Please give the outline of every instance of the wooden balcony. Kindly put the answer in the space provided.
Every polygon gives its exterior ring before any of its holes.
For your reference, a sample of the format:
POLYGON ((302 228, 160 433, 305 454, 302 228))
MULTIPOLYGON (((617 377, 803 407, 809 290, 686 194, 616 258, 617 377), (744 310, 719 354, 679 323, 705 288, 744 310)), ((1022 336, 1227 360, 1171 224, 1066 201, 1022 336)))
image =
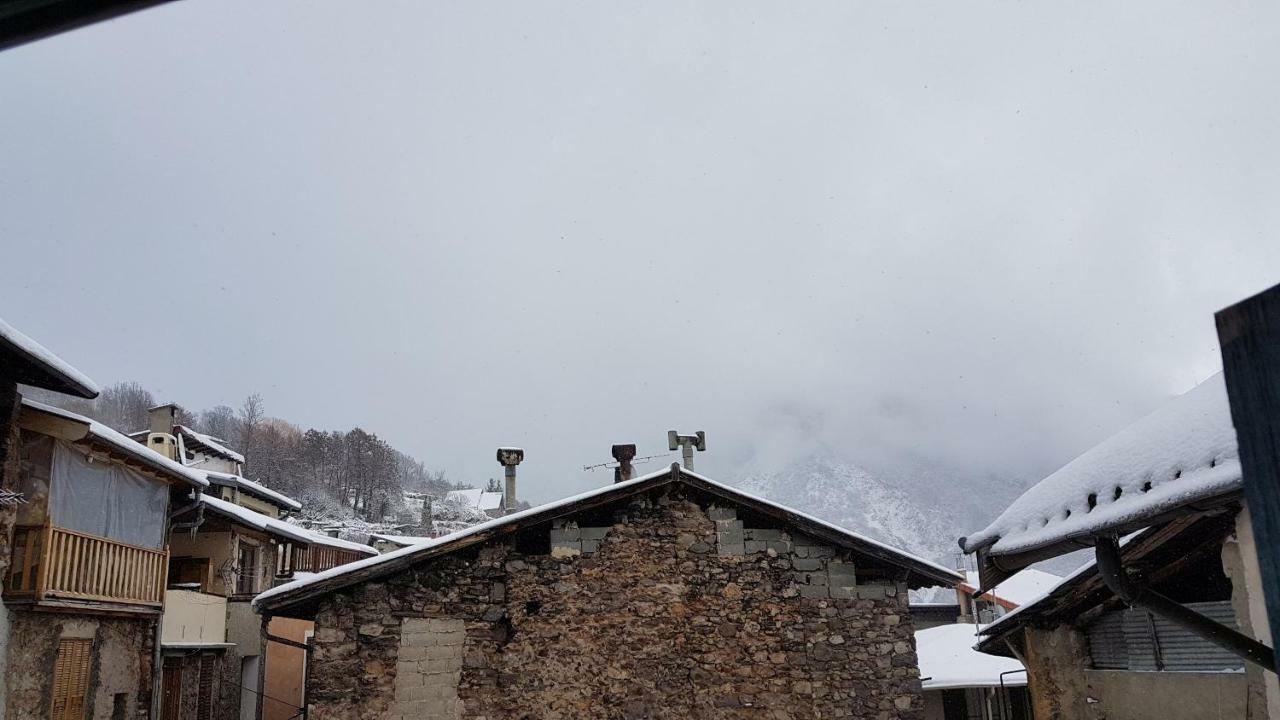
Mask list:
POLYGON ((321 572, 362 559, 368 556, 356 552, 322 545, 315 545, 308 547, 294 549, 292 556, 292 571, 315 572, 321 572))
POLYGON ((168 560, 168 552, 118 542, 49 525, 39 526, 19 526, 15 528, 10 569, 4 585, 5 600, 32 600, 39 602, 56 599, 161 607, 164 597, 168 560))

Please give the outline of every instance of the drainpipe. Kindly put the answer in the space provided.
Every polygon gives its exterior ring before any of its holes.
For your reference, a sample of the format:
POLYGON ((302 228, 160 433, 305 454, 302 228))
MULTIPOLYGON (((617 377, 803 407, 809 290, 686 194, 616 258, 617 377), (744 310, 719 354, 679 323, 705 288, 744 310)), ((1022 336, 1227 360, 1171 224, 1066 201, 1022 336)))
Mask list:
POLYGON ((1208 641, 1272 673, 1276 672, 1275 655, 1271 648, 1174 601, 1133 580, 1124 569, 1117 538, 1099 538, 1095 546, 1095 554, 1100 575, 1109 589, 1129 605, 1143 608, 1180 626, 1208 641))

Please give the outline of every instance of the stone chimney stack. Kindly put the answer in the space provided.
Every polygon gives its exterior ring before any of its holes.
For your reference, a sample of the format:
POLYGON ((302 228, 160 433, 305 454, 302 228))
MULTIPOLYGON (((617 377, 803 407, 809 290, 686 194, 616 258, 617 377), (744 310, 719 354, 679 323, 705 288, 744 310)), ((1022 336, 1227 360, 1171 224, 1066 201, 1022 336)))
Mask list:
POLYGON ((172 434, 176 419, 176 412, 177 406, 171 403, 156 406, 149 409, 149 432, 154 433, 172 434))
POLYGON ((615 475, 614 479, 615 483, 624 482, 631 480, 633 475, 633 470, 632 461, 636 455, 636 444, 616 444, 612 446, 612 457, 620 464, 615 470, 615 475))
POLYGON ((519 448, 498 448, 496 457, 498 462, 504 467, 505 482, 504 503, 504 510, 506 514, 515 513, 517 504, 516 493, 516 466, 521 463, 524 457, 524 450, 519 448))

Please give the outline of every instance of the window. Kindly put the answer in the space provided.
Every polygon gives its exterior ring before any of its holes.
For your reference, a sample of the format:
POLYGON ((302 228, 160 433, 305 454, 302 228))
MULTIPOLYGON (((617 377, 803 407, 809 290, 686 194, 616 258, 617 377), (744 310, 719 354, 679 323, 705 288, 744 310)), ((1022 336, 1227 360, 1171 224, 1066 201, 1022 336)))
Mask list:
POLYGON ((91 639, 64 639, 59 642, 54 672, 52 711, 51 720, 85 720, 85 698, 88 685, 92 643, 91 639))
POLYGON ((253 594, 257 593, 258 559, 258 547, 242 542, 239 546, 239 565, 236 586, 236 594, 253 594))
MULTIPOLYGON (((1111 670, 1189 672, 1213 672, 1244 669, 1243 661, 1231 653, 1191 633, 1184 628, 1140 609, 1126 609, 1104 613, 1091 623, 1085 631, 1093 668, 1111 670)), ((1228 627, 1236 628, 1236 619, 1229 601, 1185 603, 1188 607, 1228 627)))

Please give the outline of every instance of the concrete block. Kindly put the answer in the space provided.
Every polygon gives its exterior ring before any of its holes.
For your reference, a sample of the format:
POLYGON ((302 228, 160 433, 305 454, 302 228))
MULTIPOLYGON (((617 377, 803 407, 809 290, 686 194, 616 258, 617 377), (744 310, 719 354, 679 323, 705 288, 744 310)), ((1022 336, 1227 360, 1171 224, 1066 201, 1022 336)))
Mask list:
POLYGON ((806 598, 824 598, 829 597, 827 586, 813 585, 798 585, 799 596, 806 598))
POLYGON ((717 532, 717 542, 723 544, 744 544, 744 538, 741 532, 717 532))
POLYGON ((857 587, 828 586, 829 596, 834 599, 858 599, 857 587))
POLYGON ((723 532, 730 531, 740 533, 744 531, 742 522, 735 520, 715 520, 716 532, 723 532))
POLYGON ((797 557, 792 559, 792 564, 795 570, 811 572, 823 569, 823 561, 818 559, 797 557))
POLYGON ((766 541, 766 548, 769 550, 773 550, 780 554, 788 554, 791 552, 792 546, 790 542, 784 541, 766 541))
POLYGON ((739 556, 745 554, 745 549, 743 543, 720 543, 717 547, 717 554, 723 556, 739 556))
POLYGON ((745 540, 744 545, 746 554, 752 554, 765 552, 767 544, 762 541, 745 540))
POLYGON ((584 539, 581 543, 581 552, 584 554, 588 554, 597 552, 599 547, 600 541, 598 540, 590 540, 584 539))
POLYGON ((563 543, 553 544, 551 550, 551 556, 554 558, 561 558, 581 555, 581 542, 571 544, 569 543, 563 543))
POLYGON ((805 545, 797 545, 799 544, 793 546, 792 553, 795 557, 802 558, 809 558, 810 556, 811 546, 805 545))
POLYGON ((795 582, 806 585, 817 585, 826 586, 828 582, 827 574, 820 572, 797 572, 793 573, 795 582))
POLYGON ((553 545, 563 543, 572 543, 580 541, 582 537, 581 529, 552 529, 550 532, 550 541, 553 545))
POLYGON ((406 646, 403 642, 402 637, 402 643, 398 651, 398 661, 413 662, 426 659, 427 655, 427 648, 421 645, 411 646, 406 646))
POLYGON ((784 542, 790 540, 789 536, 785 531, 774 529, 747 529, 745 531, 749 539, 765 541, 784 542))
POLYGON ((586 527, 578 529, 583 540, 600 540, 605 538, 608 533, 612 528, 610 527, 586 527))
POLYGON ((736 511, 734 508, 722 507, 714 507, 714 506, 708 509, 708 517, 712 520, 729 520, 736 519, 736 511))

